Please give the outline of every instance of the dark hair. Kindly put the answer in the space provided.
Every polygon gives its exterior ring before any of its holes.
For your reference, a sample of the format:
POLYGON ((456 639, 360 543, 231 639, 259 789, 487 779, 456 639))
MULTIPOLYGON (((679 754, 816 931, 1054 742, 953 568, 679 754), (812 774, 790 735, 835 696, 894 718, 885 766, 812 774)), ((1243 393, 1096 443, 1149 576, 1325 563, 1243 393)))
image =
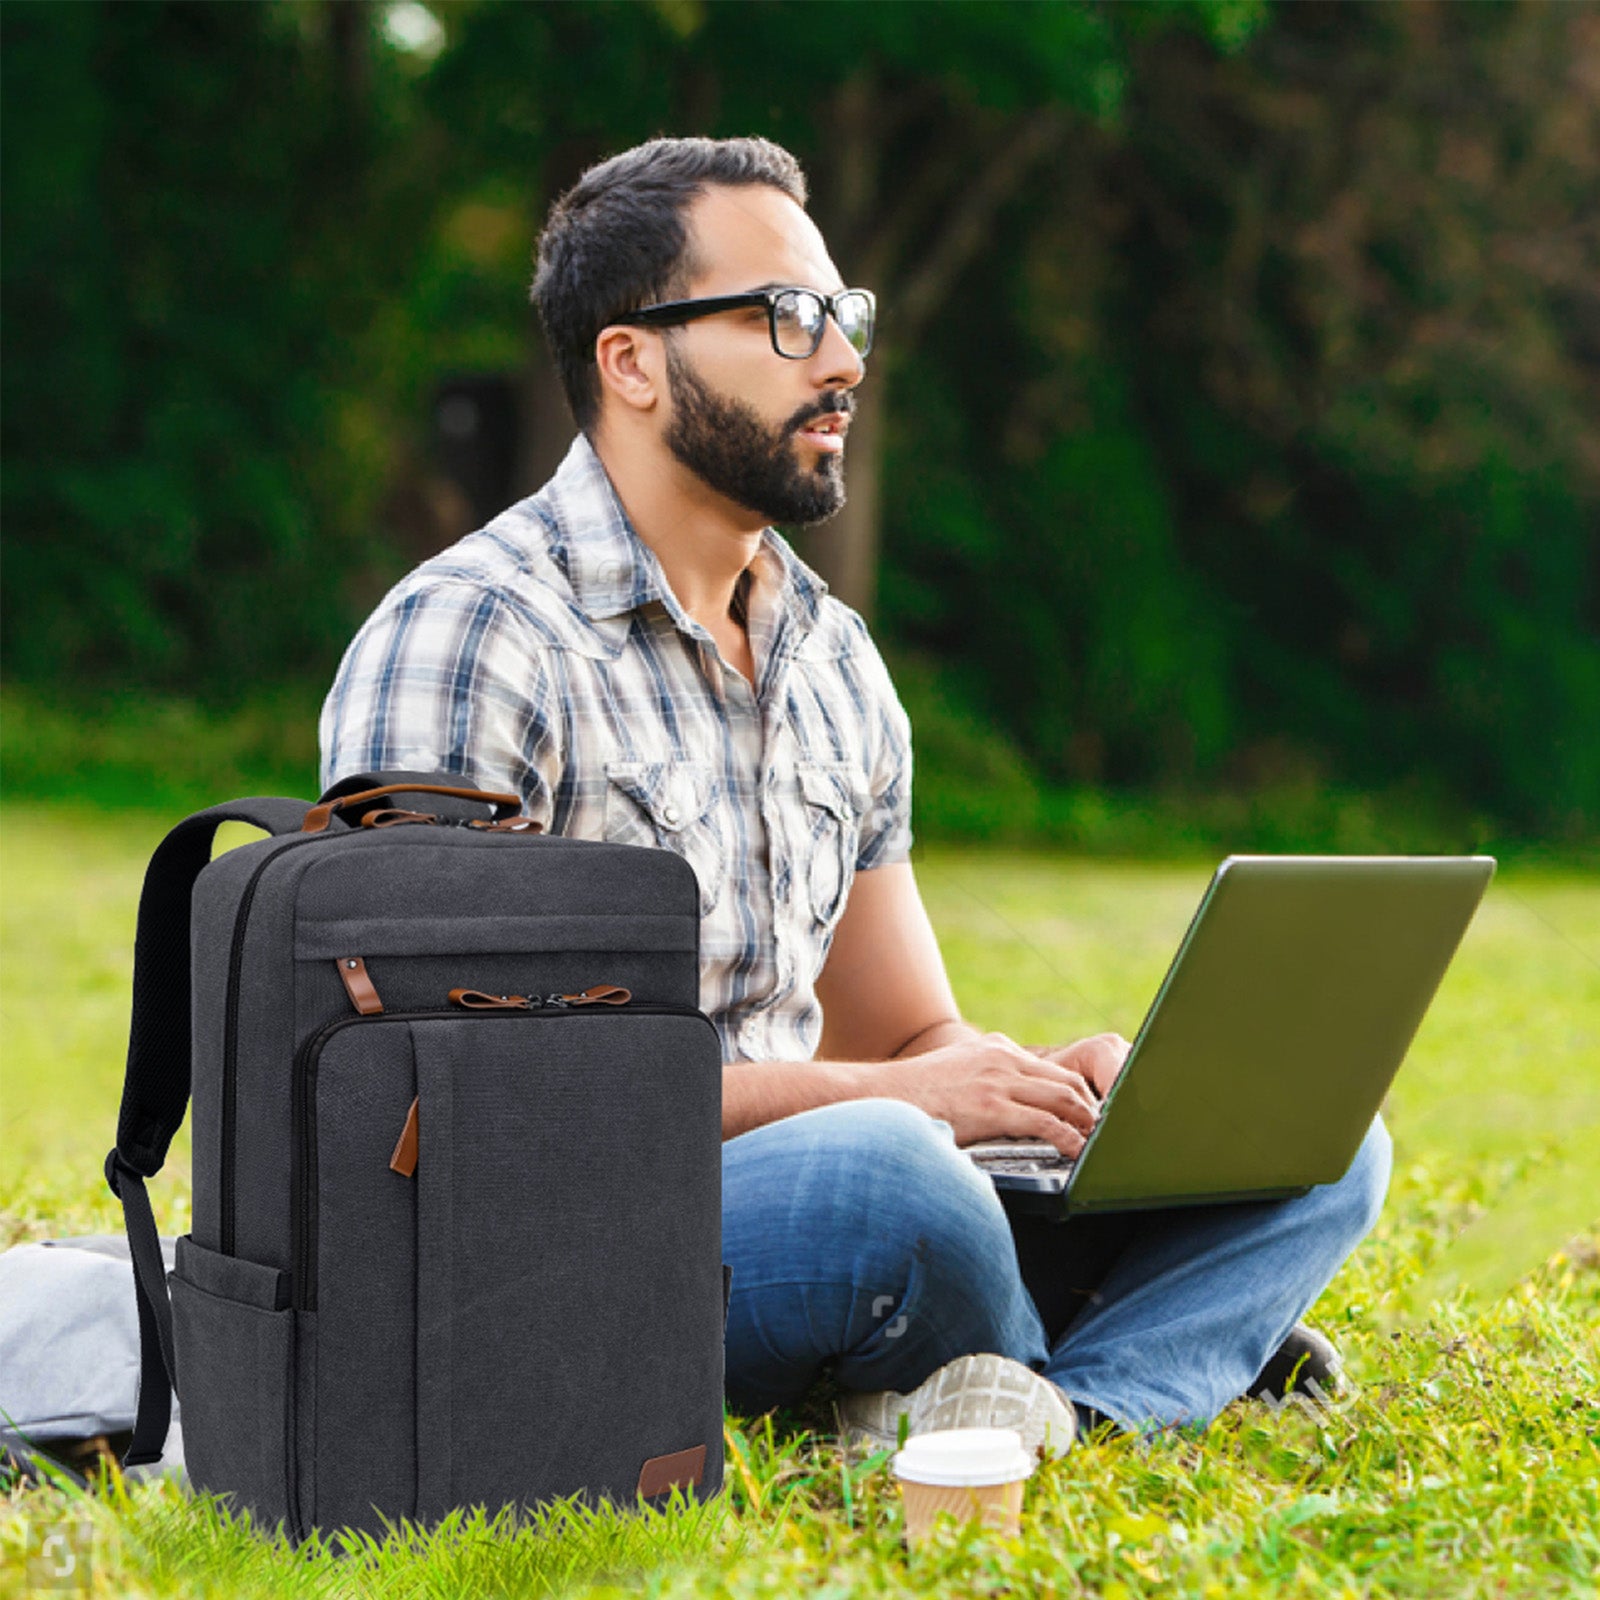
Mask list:
POLYGON ((717 140, 697 137, 656 139, 593 166, 553 205, 539 242, 532 294, 575 422, 587 433, 598 416, 600 391, 594 344, 600 331, 622 313, 685 293, 695 267, 689 256, 684 210, 709 186, 767 185, 779 189, 803 206, 808 198, 805 178, 795 158, 777 144, 758 137, 717 140))

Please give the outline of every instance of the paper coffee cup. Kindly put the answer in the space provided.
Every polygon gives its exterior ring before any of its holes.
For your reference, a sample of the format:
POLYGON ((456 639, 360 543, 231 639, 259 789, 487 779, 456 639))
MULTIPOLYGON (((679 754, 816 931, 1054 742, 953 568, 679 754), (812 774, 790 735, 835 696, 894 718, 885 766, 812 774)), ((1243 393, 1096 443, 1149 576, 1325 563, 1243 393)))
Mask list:
POLYGON ((987 1527, 1012 1536, 1018 1532, 1024 1485, 1035 1463, 1015 1429, 965 1428, 930 1432, 912 1437, 893 1459, 892 1468, 901 1486, 907 1542, 919 1542, 928 1536, 940 1512, 949 1512, 959 1521, 979 1520, 987 1527))

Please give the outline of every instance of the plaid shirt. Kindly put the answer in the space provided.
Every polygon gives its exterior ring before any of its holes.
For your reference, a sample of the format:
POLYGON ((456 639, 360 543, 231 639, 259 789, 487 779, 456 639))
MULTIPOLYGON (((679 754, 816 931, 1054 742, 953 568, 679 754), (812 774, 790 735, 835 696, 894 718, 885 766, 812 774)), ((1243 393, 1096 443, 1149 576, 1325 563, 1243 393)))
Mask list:
POLYGON ((581 435, 546 488, 414 571, 390 592, 350 645, 324 706, 321 725, 324 785, 351 773, 384 769, 453 771, 484 788, 520 791, 527 812, 556 834, 672 848, 692 864, 701 888, 701 1004, 717 1025, 725 1059, 809 1059, 817 1048, 822 1019, 814 988, 855 872, 909 858, 910 725, 866 627, 770 527, 735 589, 734 609, 747 628, 756 670, 755 691, 679 604, 654 553, 635 533, 596 454, 581 435))

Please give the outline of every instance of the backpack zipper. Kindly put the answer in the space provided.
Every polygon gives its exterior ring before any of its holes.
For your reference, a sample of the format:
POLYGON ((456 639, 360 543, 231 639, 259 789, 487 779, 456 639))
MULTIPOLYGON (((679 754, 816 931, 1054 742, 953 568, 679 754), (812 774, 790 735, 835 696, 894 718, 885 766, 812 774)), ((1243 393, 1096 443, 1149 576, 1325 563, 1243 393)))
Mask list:
POLYGON ((557 1009, 578 1008, 594 1005, 605 1005, 613 1008, 630 1004, 632 1000, 631 990, 615 984, 598 984, 578 993, 554 993, 543 996, 492 993, 463 987, 452 988, 448 993, 451 1005, 468 1011, 557 1009))
MULTIPOLYGON (((295 1310, 314 1311, 317 1303, 315 1186, 317 1153, 314 1084, 317 1062, 328 1040, 338 1031, 355 1026, 433 1020, 465 1021, 476 1013, 457 1007, 342 1016, 308 1035, 296 1052, 293 1070, 292 1098, 293 1142, 297 1162, 292 1190, 293 1286, 292 1303, 295 1310)), ((708 1016, 697 1007, 669 1003, 628 1001, 625 1005, 575 1006, 560 1003, 566 996, 553 996, 535 1006, 480 1011, 475 1014, 481 1021, 589 1017, 615 1015, 674 1015, 698 1017, 714 1028, 708 1016)))
POLYGON ((245 885, 236 915, 231 942, 225 1002, 220 1165, 221 1192, 220 1253, 231 1256, 235 1254, 235 1164, 237 1105, 237 1059, 239 995, 244 943, 250 911, 262 874, 287 851, 300 845, 345 835, 329 832, 295 838, 260 862, 245 885))

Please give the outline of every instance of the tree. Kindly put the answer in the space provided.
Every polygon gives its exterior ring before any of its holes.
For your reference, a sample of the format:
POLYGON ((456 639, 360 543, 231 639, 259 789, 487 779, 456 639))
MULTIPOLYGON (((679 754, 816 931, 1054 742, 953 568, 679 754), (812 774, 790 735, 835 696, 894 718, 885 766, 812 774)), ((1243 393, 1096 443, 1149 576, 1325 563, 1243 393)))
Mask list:
MULTIPOLYGON (((593 158, 657 132, 728 134, 762 132, 789 145, 809 169, 817 218, 847 276, 877 289, 884 312, 865 402, 851 433, 849 505, 831 525, 807 536, 807 551, 840 597, 870 615, 874 605, 880 538, 883 434, 897 362, 917 343, 987 243, 997 214, 1088 119, 1112 119, 1124 92, 1129 41, 1162 28, 1192 25, 1228 44, 1243 41, 1260 10, 1248 0, 1124 7, 1074 0, 1041 8, 960 1, 862 4, 826 14, 796 0, 754 4, 714 0, 709 5, 475 6, 458 12, 450 50, 438 67, 437 95, 483 176, 518 169, 541 210, 593 158), (550 75, 576 59, 586 64, 580 84, 559 96, 545 93, 550 75)), ((546 375, 532 385, 538 418, 551 416, 546 375)))
POLYGON ((368 514, 388 475, 390 410, 372 335, 392 331, 377 310, 398 297, 429 207, 425 152, 411 141, 394 64, 366 50, 370 7, 15 4, 4 9, 5 248, 3 405, 6 539, 5 662, 18 676, 51 684, 143 681, 206 689, 322 662, 350 621, 343 579, 371 538, 368 514))
POLYGON ((1600 810, 1600 451, 1600 228, 1600 25, 1586 7, 1285 6, 1242 56, 1220 61, 1175 37, 1151 41, 1136 60, 1129 137, 1104 171, 1128 218, 1118 253, 1121 303, 1107 302, 1108 326, 1144 330, 1134 381, 1150 438, 1160 439, 1187 565, 1236 611, 1228 641, 1239 735, 1258 747, 1271 740, 1359 783, 1432 785, 1443 770, 1478 805, 1545 830, 1581 832, 1600 810))

